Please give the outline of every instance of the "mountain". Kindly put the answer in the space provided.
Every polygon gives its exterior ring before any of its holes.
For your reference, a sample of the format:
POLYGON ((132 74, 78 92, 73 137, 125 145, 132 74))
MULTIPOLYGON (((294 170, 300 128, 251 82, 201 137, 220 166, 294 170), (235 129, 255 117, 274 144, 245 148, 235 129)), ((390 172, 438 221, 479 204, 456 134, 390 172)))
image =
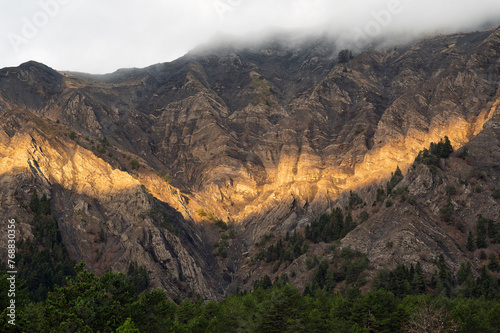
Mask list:
MULTIPOLYGON (((266 274, 288 273, 303 287, 308 273, 305 262, 309 255, 325 256, 326 243, 310 243, 310 251, 277 268, 254 259, 264 235, 301 231, 324 213, 339 207, 352 216, 356 225, 338 245, 365 251, 375 271, 379 268, 422 261, 425 273, 432 274, 434 257, 443 253, 451 269, 456 271, 462 261, 471 262, 478 273, 482 261, 465 249, 468 231, 474 231, 478 214, 496 221, 500 217, 495 191, 499 185, 498 117, 500 61, 500 29, 438 36, 391 45, 386 42, 369 46, 347 62, 339 63, 338 54, 345 47, 329 37, 297 38, 287 35, 273 36, 253 44, 220 43, 215 47, 199 47, 178 60, 141 69, 125 69, 106 75, 59 72, 35 61, 0 70, 0 175, 3 216, 14 216, 18 220, 21 239, 32 237, 33 229, 27 222, 32 213, 24 204, 35 189, 49 197, 71 258, 86 262, 89 269, 99 274, 108 269, 125 272, 131 261, 147 268, 153 287, 164 287, 172 296, 196 293, 207 299, 216 299, 237 288, 249 288, 266 274), (447 136, 456 152, 436 165, 413 162, 420 151, 447 136), (398 166, 405 175, 393 190, 400 194, 377 201, 377 189, 383 188, 398 166), (354 193, 362 201, 358 204, 349 202, 354 193), (443 217, 448 206, 451 217, 443 217)), ((494 243, 486 251, 499 252, 494 243)))

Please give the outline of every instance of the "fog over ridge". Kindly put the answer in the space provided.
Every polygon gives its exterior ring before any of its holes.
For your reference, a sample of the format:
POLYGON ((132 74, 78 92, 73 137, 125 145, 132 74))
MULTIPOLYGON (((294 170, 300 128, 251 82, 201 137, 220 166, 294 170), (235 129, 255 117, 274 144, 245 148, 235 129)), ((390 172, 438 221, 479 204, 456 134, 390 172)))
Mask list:
POLYGON ((28 60, 41 62, 59 70, 68 70, 93 73, 108 73, 120 68, 143 67, 176 59, 197 46, 214 39, 218 35, 232 35, 234 40, 253 38, 281 30, 304 35, 316 35, 326 32, 331 36, 336 36, 344 43, 362 45, 369 40, 394 34, 411 36, 482 30, 500 25, 500 0, 356 0, 352 1, 324 0, 190 0, 178 1, 168 0, 141 2, 128 0, 99 2, 95 0, 27 0, 22 2, 0 1, 3 9, 0 13, 0 68, 17 65, 28 60))

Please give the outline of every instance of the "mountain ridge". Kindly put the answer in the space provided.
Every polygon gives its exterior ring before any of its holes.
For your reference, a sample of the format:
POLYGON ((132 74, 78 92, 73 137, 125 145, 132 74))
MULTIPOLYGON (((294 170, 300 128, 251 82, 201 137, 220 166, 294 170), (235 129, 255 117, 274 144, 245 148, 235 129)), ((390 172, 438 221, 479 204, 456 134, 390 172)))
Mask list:
MULTIPOLYGON (((305 46, 288 48, 278 43, 251 48, 230 48, 214 51, 193 52, 173 62, 99 76, 55 71, 44 65, 34 62, 0 70, 1 164, 7 170, 2 177, 9 183, 20 169, 23 178, 34 180, 41 191, 55 197, 64 239, 72 256, 90 261, 89 268, 100 272, 105 266, 124 271, 127 259, 142 263, 171 294, 180 293, 182 283, 175 285, 172 278, 181 276, 193 290, 208 299, 221 296, 228 284, 242 282, 237 268, 247 260, 241 254, 251 251, 262 236, 269 232, 283 233, 304 227, 324 212, 339 204, 345 207, 345 193, 388 179, 398 165, 406 174, 419 151, 447 135, 456 150, 479 139, 485 125, 491 133, 496 128, 499 98, 500 52, 500 29, 484 32, 451 34, 422 40, 397 48, 371 48, 359 53, 350 62, 341 64, 336 61, 340 46, 327 39, 305 42, 305 46), (229 244, 229 258, 215 257, 212 242, 218 239, 218 233, 206 224, 202 210, 233 225, 237 238, 229 244), (88 245, 90 237, 81 224, 79 209, 95 233, 115 214, 115 226, 106 226, 105 232, 117 247, 109 246, 109 258, 84 257, 102 245, 88 245), (119 208, 107 196, 88 185, 90 179, 96 188, 109 186, 117 176, 116 186, 127 183, 133 194, 120 193, 119 200, 124 204, 130 195, 142 197, 135 207, 119 208), (171 225, 181 232, 179 236, 161 225, 162 216, 139 216, 141 212, 150 212, 157 204, 174 217, 171 225), (123 226, 146 229, 152 234, 148 241, 132 229, 127 235, 131 240, 120 240, 123 226), (161 277, 165 269, 172 272, 169 278, 161 277), (119 250, 127 247, 135 249, 135 253, 119 250), (139 260, 143 253, 149 253, 145 261, 139 260), (164 182, 168 173, 172 183, 164 182), (140 165, 136 170, 131 159, 140 165)), ((342 241, 342 245, 372 244, 361 224, 342 241)), ((457 246, 448 257, 455 267, 465 257, 457 246)), ((364 221, 373 229, 391 218, 364 221)), ((369 258, 383 261, 389 251, 385 249, 369 258)), ((486 168, 496 177, 496 168, 477 160, 478 166, 486 168)), ((365 201, 374 195, 373 189, 361 197, 365 201)), ((423 253, 436 246, 423 244, 423 253)), ((476 156, 482 156, 478 149, 470 147, 476 156)), ((497 218, 498 212, 491 211, 491 218, 497 218)))

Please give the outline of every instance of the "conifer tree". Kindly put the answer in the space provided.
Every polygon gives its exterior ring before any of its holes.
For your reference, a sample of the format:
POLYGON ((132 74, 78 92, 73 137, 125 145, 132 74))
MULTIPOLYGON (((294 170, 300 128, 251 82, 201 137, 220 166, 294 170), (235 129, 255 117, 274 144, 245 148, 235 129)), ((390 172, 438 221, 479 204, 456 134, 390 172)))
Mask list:
POLYGON ((467 250, 471 252, 475 250, 476 248, 476 244, 473 237, 472 232, 469 232, 467 240, 467 242, 466 246, 467 250))

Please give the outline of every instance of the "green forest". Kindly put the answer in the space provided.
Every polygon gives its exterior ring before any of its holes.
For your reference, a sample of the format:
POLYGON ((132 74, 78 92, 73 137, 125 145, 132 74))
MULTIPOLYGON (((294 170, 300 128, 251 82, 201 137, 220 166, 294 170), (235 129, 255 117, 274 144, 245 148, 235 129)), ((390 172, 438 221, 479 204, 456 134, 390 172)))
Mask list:
MULTIPOLYGON (((86 270, 84 264, 76 266, 77 276, 68 278, 62 287, 56 286, 44 301, 36 302, 30 299, 27 290, 17 298, 20 305, 16 327, 9 325, 6 320, 6 311, 1 315, 0 324, 1 332, 307 332, 498 332, 500 328, 500 304, 497 296, 466 297, 462 296, 451 297, 399 290, 391 291, 391 280, 404 279, 406 272, 389 272, 388 286, 381 282, 363 295, 355 285, 335 292, 317 288, 303 294, 294 286, 279 279, 274 283, 262 281, 253 292, 244 292, 228 296, 220 302, 184 299, 177 304, 170 300, 164 290, 143 290, 134 275, 107 272, 100 277, 86 270), (423 330, 423 323, 429 327, 433 330, 423 330)), ((2 299, 2 308, 6 306, 6 300, 2 299)))

